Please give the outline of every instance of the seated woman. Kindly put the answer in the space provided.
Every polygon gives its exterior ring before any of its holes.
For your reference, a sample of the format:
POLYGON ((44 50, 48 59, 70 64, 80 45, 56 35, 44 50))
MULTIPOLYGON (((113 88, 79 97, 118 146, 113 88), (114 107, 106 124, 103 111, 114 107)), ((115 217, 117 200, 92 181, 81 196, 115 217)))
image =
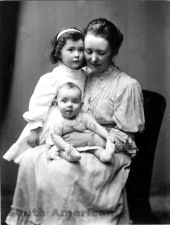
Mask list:
MULTIPOLYGON (((28 224, 65 225, 98 225, 129 224, 131 223, 128 212, 128 208, 126 199, 125 186, 130 169, 131 157, 135 155, 137 150, 133 138, 134 134, 143 130, 144 126, 143 98, 141 88, 138 82, 120 70, 114 63, 114 58, 118 53, 120 47, 123 40, 123 36, 120 30, 111 22, 102 18, 91 21, 85 29, 85 55, 88 66, 92 69, 93 73, 88 79, 86 84, 84 104, 83 108, 85 112, 91 113, 99 123, 107 129, 113 137, 116 148, 113 163, 103 163, 93 154, 86 152, 81 153, 81 159, 74 164, 63 159, 54 160, 50 160, 47 156, 49 149, 48 145, 42 145, 27 151, 22 158, 18 174, 18 178, 10 213, 5 222, 10 225, 28 224)), ((73 132, 63 136, 64 140, 75 146, 97 145, 104 146, 106 141, 92 132, 73 132)))

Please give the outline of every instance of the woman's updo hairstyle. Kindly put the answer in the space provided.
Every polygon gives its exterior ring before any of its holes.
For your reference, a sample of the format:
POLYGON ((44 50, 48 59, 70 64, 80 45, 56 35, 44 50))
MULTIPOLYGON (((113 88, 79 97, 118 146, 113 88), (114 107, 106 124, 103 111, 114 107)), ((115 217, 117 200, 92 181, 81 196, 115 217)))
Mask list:
POLYGON ((50 60, 52 64, 56 64, 57 62, 61 61, 61 51, 64 46, 65 45, 67 40, 69 39, 73 41, 83 40, 84 42, 84 36, 81 30, 80 30, 76 28, 68 28, 70 29, 63 30, 56 34, 52 40, 51 41, 50 59, 50 60))
POLYGON ((90 21, 89 23, 85 29, 85 36, 89 33, 91 33, 97 36, 100 36, 106 39, 109 43, 111 47, 113 52, 113 56, 117 55, 119 51, 119 49, 123 41, 123 34, 118 28, 115 24, 108 20, 104 18, 100 18, 90 21))

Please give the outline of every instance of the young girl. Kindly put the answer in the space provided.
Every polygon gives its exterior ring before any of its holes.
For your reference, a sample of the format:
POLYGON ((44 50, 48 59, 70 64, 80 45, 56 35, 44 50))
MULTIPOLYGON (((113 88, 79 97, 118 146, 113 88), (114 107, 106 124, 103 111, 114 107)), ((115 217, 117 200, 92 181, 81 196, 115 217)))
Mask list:
POLYGON ((47 131, 40 135, 43 126, 46 120, 47 116, 50 112, 49 110, 56 95, 58 88, 63 84, 69 82, 74 82, 81 90, 83 94, 84 90, 85 82, 88 70, 86 67, 82 68, 84 61, 84 51, 83 34, 79 29, 75 28, 70 28, 60 32, 53 38, 52 43, 52 49, 50 53, 50 58, 52 63, 57 66, 50 72, 40 77, 29 103, 29 110, 24 113, 23 117, 28 123, 18 139, 5 154, 3 157, 8 161, 13 160, 17 163, 18 161, 18 157, 27 149, 31 147, 35 147, 39 143, 44 143, 45 137, 47 131))

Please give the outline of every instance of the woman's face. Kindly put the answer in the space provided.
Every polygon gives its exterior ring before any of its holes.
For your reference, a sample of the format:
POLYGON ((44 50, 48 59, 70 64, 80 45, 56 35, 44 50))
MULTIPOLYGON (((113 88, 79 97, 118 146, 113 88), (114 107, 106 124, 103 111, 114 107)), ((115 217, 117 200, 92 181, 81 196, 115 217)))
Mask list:
POLYGON ((87 33, 85 37, 84 43, 85 49, 85 56, 87 63, 87 65, 91 68, 94 73, 101 73, 107 70, 107 69, 112 63, 112 51, 108 41, 104 38, 100 36, 96 36, 92 33, 87 33))

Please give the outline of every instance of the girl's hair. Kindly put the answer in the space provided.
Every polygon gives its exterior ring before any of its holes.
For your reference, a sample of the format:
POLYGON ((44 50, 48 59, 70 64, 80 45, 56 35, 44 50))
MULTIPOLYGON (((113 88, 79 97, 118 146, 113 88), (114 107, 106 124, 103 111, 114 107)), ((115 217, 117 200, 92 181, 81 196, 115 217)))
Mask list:
POLYGON ((84 36, 81 30, 80 30, 76 28, 69 28, 67 32, 67 29, 66 32, 61 31, 55 35, 51 42, 50 60, 52 64, 56 64, 57 62, 61 61, 61 51, 64 46, 65 45, 67 40, 69 39, 73 41, 77 41, 82 39, 84 42, 84 36), (62 35, 59 34, 63 33, 62 34, 62 35))
POLYGON ((123 41, 123 34, 118 28, 115 24, 108 20, 104 18, 99 18, 91 21, 89 23, 85 29, 85 33, 84 36, 85 36, 89 33, 91 33, 97 36, 100 36, 104 38, 108 41, 110 46, 111 46, 113 54, 113 56, 117 55, 119 51, 119 49, 123 41))

